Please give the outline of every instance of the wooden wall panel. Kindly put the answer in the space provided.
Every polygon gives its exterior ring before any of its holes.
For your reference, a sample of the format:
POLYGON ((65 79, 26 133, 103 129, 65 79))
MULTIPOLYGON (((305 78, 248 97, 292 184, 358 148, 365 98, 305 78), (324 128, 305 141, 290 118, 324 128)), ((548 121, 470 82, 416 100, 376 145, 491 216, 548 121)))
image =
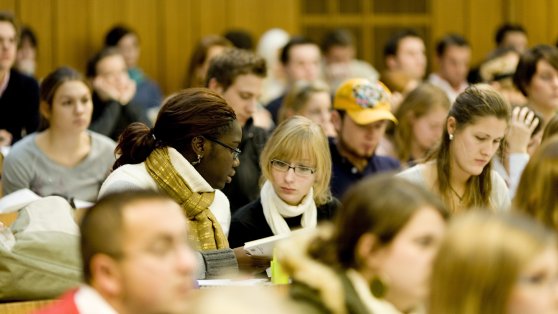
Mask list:
POLYGON ((38 43, 39 47, 37 53, 37 76, 42 77, 49 73, 47 72, 54 67, 54 62, 52 30, 51 26, 53 22, 52 19, 53 0, 19 0, 19 19, 34 31, 38 39, 38 43), (36 10, 39 6, 42 10, 36 10))
POLYGON ((146 43, 141 46, 141 53, 139 63, 140 67, 151 77, 158 80, 164 75, 160 70, 159 72, 161 60, 160 54, 162 53, 161 49, 161 39, 159 34, 164 33, 159 24, 161 17, 161 7, 158 0, 128 0, 124 2, 124 16, 123 20, 125 24, 130 26, 139 34, 141 34, 141 43, 146 43))
POLYGON ((0 0, 0 10, 5 11, 10 11, 8 12, 16 13, 16 4, 17 0, 0 0))
POLYGON ((91 55, 92 49, 92 44, 91 39, 88 35, 88 22, 91 16, 87 9, 87 2, 68 0, 56 0, 53 4, 52 22, 53 34, 52 42, 53 60, 52 68, 64 65, 72 66, 81 71, 85 71, 85 66, 87 58, 91 55))
POLYGON ((189 52, 192 48, 195 40, 193 33, 193 23, 191 17, 193 11, 192 6, 192 2, 180 0, 168 0, 166 6, 162 7, 162 13, 161 26, 165 31, 160 34, 161 45, 162 49, 162 78, 158 81, 162 86, 166 87, 166 91, 169 92, 178 90, 184 86, 187 64, 188 62, 189 52))
POLYGON ((251 32, 256 42, 260 35, 270 28, 279 27, 293 34, 301 32, 304 26, 319 29, 342 25, 360 27, 364 59, 375 59, 376 47, 384 44, 372 41, 375 26, 408 23, 421 27, 427 27, 430 33, 429 54, 433 51, 435 41, 448 32, 456 32, 464 35, 472 42, 474 62, 479 61, 493 48, 493 35, 497 26, 504 21, 518 22, 524 24, 528 30, 531 44, 539 42, 554 43, 558 37, 558 24, 554 21, 558 13, 558 0, 429 0, 430 12, 423 16, 388 14, 373 21, 363 20, 364 12, 372 12, 372 8, 387 0, 352 0, 349 12, 343 11, 342 15, 328 15, 326 19, 315 17, 339 10, 342 0, 289 0, 273 1, 251 0, 31 0, 0 0, 0 10, 14 11, 19 20, 32 26, 38 35, 40 43, 38 75, 43 76, 55 67, 66 64, 84 71, 86 60, 101 47, 105 32, 116 23, 124 23, 135 29, 140 34, 142 49, 140 65, 150 77, 158 81, 166 94, 183 87, 188 59, 192 49, 201 36, 209 34, 221 34, 229 28, 242 28, 251 32), (303 16, 301 9, 312 5, 322 7, 325 12, 308 12, 303 16))
POLYGON ((504 6, 503 0, 494 0, 490 1, 482 0, 469 0, 468 6, 470 14, 467 20, 466 31, 466 36, 472 44, 472 59, 473 63, 477 63, 483 60, 490 51, 494 49, 494 34, 496 30, 504 21, 504 14, 503 10, 504 6))

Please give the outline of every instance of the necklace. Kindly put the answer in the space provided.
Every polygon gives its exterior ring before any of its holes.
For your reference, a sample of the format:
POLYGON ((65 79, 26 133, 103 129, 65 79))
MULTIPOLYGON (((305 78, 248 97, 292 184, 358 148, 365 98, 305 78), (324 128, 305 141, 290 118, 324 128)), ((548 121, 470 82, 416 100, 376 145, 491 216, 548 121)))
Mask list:
POLYGON ((460 196, 454 189, 450 184, 449 186, 450 190, 453 192, 458 199, 460 203, 464 200, 463 199, 464 195, 462 195, 460 196))

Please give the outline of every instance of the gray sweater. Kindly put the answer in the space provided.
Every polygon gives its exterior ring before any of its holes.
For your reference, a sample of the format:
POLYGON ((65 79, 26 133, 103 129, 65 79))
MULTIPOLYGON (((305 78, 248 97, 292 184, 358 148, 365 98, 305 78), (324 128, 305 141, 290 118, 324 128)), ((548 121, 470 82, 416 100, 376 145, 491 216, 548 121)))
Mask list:
POLYGON ((91 141, 91 150, 85 159, 73 168, 68 168, 53 161, 40 150, 36 143, 36 133, 29 135, 14 145, 5 159, 2 181, 4 196, 20 189, 27 188, 41 196, 56 194, 81 200, 95 202, 101 185, 107 176, 115 160, 114 152, 115 144, 110 138, 90 131, 91 141))

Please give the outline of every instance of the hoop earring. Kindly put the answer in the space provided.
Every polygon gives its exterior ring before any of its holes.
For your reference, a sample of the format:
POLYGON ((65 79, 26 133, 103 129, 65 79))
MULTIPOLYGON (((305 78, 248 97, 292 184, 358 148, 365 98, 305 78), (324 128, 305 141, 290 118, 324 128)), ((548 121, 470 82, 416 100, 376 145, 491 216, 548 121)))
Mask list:
POLYGON ((197 156, 197 160, 193 162, 191 162, 191 165, 194 166, 200 164, 203 157, 202 155, 198 154, 197 156))
POLYGON ((374 277, 370 283, 370 290, 371 292, 376 298, 381 299, 386 295, 388 288, 386 284, 382 281, 380 277, 376 276, 374 276, 374 277))
POLYGON ((449 136, 449 140, 452 141, 454 137, 454 135, 450 133, 449 136))

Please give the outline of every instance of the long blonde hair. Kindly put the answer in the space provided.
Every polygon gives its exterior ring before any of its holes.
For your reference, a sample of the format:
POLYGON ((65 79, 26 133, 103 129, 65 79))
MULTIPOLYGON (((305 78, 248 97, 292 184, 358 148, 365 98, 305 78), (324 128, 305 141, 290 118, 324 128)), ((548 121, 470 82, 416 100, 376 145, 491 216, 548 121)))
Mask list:
POLYGON ((293 116, 280 124, 274 131, 268 140, 260 156, 260 164, 262 171, 262 180, 271 180, 271 160, 275 159, 286 160, 286 161, 307 158, 314 162, 312 166, 315 170, 316 179, 313 185, 314 191, 314 201, 318 206, 326 203, 331 200, 331 195, 329 187, 331 176, 331 157, 327 137, 320 126, 307 118, 300 116, 293 116))
POLYGON ((434 261, 428 314, 504 314, 513 288, 517 281, 521 271, 539 254, 556 245, 554 234, 526 216, 497 213, 485 211, 470 211, 454 218, 448 230, 434 261))
POLYGON ((513 203, 515 209, 522 212, 526 213, 542 223, 558 231, 558 196, 556 189, 558 185, 558 136, 554 136, 543 143, 534 154, 525 168, 522 174, 513 203))

